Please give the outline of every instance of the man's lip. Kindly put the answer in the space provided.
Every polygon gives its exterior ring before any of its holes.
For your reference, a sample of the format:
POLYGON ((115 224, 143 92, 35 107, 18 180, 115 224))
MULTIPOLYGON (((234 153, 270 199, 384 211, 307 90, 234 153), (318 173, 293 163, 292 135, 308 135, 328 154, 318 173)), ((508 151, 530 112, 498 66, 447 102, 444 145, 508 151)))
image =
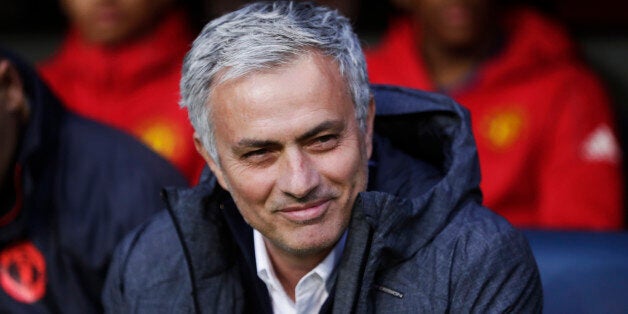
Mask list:
POLYGON ((306 210, 313 207, 316 207, 328 201, 328 199, 322 199, 324 200, 319 200, 302 205, 289 206, 284 208, 279 211, 283 212, 288 212, 306 210))
POLYGON ((316 219, 322 216, 326 211, 329 206, 330 199, 325 199, 298 206, 290 206, 282 209, 277 212, 287 219, 294 222, 301 223, 305 223, 316 219))

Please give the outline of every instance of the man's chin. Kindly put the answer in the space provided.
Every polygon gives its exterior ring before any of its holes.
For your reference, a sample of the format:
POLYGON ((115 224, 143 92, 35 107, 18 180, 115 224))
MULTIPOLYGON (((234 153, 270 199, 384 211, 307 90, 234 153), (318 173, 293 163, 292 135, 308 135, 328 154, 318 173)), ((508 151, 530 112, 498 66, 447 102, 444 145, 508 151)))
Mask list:
POLYGON ((302 257, 302 258, 322 255, 326 256, 336 244, 340 236, 335 236, 337 237, 332 237, 320 239, 316 239, 309 237, 300 242, 292 241, 294 243, 286 243, 280 244, 281 249, 286 252, 296 257, 302 257))

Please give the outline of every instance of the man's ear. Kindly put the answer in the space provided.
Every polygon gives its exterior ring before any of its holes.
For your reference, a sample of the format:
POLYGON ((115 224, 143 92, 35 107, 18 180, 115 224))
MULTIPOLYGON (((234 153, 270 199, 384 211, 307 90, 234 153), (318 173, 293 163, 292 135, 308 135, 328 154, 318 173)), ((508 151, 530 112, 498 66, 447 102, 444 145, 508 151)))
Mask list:
POLYGON ((206 149, 199 135, 195 131, 193 137, 195 147, 197 151, 204 159, 211 170, 213 172, 222 188, 229 191, 229 189, 224 178, 224 174, 220 166, 210 155, 206 149))
POLYGON ((374 121, 376 113, 376 107, 374 98, 371 94, 368 107, 367 120, 366 118, 365 140, 367 152, 367 157, 370 159, 372 153, 373 143, 373 137, 374 121))
POLYGON ((9 60, 3 59, 0 62, 0 103, 2 106, 0 109, 9 112, 19 114, 25 121, 28 113, 28 108, 21 78, 18 72, 9 60))

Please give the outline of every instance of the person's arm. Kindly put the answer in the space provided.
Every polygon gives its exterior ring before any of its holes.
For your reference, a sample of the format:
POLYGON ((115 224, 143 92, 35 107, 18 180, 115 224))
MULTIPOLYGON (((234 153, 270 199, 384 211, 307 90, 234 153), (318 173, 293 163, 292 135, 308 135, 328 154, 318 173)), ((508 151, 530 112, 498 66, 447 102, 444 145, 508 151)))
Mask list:
POLYGON ((107 313, 128 313, 132 312, 130 306, 124 299, 123 294, 122 271, 123 271, 125 262, 129 253, 130 244, 135 237, 133 236, 128 236, 115 250, 111 261, 102 293, 102 303, 106 314, 107 313))
POLYGON ((614 134, 614 126, 608 99, 598 81, 585 73, 578 72, 569 82, 565 82, 563 89, 553 95, 554 111, 548 114, 549 123, 552 127, 548 128, 547 141, 544 145, 539 180, 539 213, 542 224, 548 227, 587 229, 619 229, 623 223, 621 160, 620 149, 614 134))
POLYGON ((101 295, 101 299, 105 313, 171 313, 174 308, 183 312, 192 311, 193 294, 188 271, 178 237, 169 215, 166 211, 162 211, 145 223, 127 235, 119 244, 114 251, 101 295))

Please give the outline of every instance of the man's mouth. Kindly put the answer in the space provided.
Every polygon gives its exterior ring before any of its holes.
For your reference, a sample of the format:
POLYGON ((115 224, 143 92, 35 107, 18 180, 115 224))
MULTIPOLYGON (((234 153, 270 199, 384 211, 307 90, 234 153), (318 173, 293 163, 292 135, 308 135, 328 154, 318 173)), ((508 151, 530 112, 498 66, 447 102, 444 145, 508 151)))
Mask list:
POLYGON ((278 211, 280 215, 292 222, 300 224, 306 224, 317 220, 323 216, 327 211, 331 203, 331 199, 326 198, 326 199, 316 201, 305 204, 286 207, 278 211))

